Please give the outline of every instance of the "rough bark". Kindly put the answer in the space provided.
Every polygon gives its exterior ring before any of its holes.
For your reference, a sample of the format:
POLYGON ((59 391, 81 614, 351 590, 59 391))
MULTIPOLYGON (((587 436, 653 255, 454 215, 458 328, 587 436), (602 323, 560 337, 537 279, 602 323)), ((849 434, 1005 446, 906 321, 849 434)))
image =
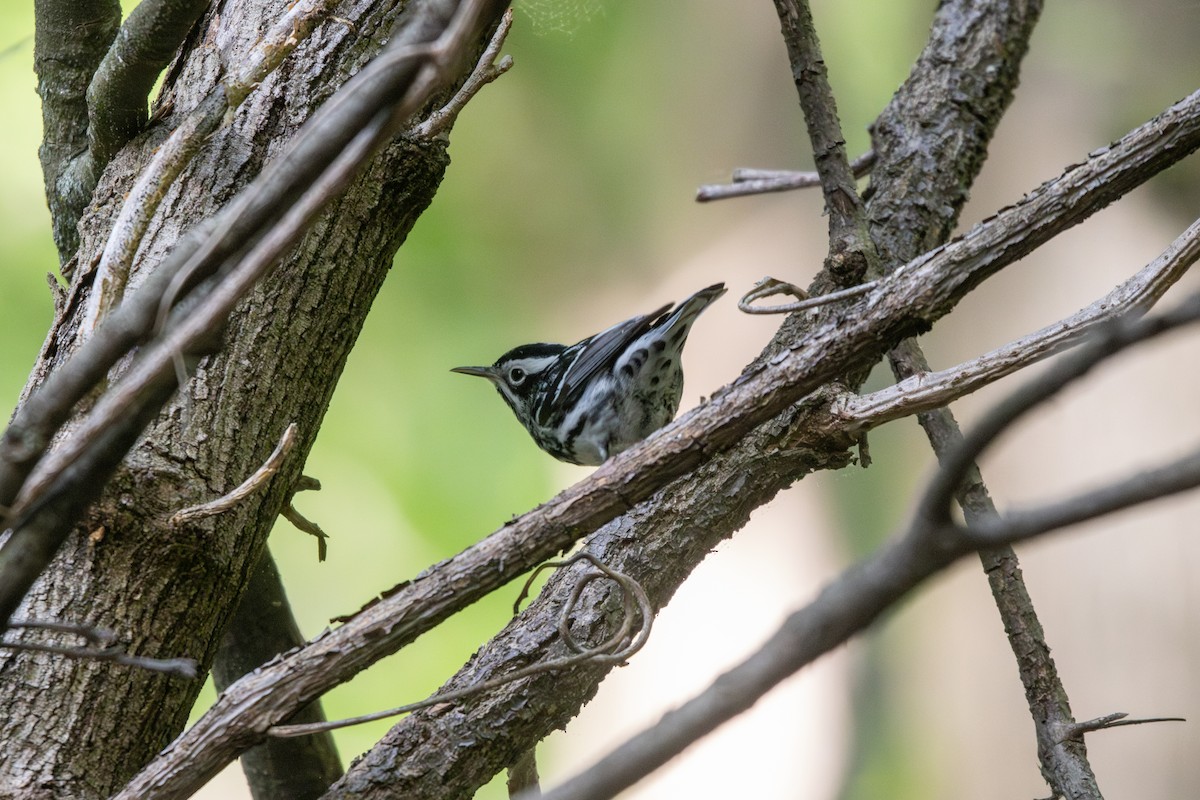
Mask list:
MULTIPOLYGON (((22 605, 20 617, 94 623, 116 629, 134 654, 194 657, 207 668, 273 524, 300 471, 353 342, 400 243, 429 201, 448 162, 443 140, 432 144, 398 140, 370 164, 345 197, 335 202, 292 255, 243 302, 227 326, 223 352, 200 363, 184 394, 149 427, 107 488, 22 605), (227 492, 257 468, 290 421, 300 426, 296 449, 266 489, 228 513, 174 530, 166 521, 173 511, 227 492)), ((0 760, 0 793, 7 797, 107 797, 181 730, 201 683, 109 665, 0 650, 0 740, 6 741, 6 757, 0 760)), ((148 231, 131 280, 132 288, 160 261, 187 229, 212 215, 274 155, 318 105, 381 45, 402 4, 363 2, 338 9, 355 27, 330 20, 241 107, 231 126, 221 130, 173 188, 148 231)), ((234 0, 208 16, 165 91, 173 110, 117 154, 103 175, 80 226, 79 264, 93 263, 126 191, 170 127, 171 119, 198 103, 280 9, 280 3, 234 0)), ((80 302, 64 304, 30 381, 35 384, 73 349, 80 302)), ((89 270, 79 269, 68 298, 86 295, 89 270)))
MULTIPOLYGON (((118 628, 138 653, 194 656, 206 666, 263 549, 267 531, 291 491, 349 349, 396 248, 431 194, 445 164, 444 147, 400 142, 381 155, 344 200, 337 202, 294 255, 244 303, 226 330, 227 348, 200 365, 185 398, 157 419, 23 607, 21 616, 95 622, 118 628), (289 422, 299 423, 301 441, 266 491, 226 514, 176 530, 165 522, 173 511, 225 492, 256 468, 289 422)), ((896 287, 912 294, 879 292, 864 303, 879 315, 869 325, 862 314, 801 344, 800 327, 785 329, 771 367, 753 373, 665 437, 604 468, 556 506, 564 515, 594 508, 580 523, 512 524, 506 532, 544 547, 547 535, 560 545, 648 499, 608 528, 629 549, 605 551, 641 580, 660 605, 715 541, 735 530, 751 509, 809 469, 846 464, 851 436, 834 429, 823 442, 798 441, 791 427, 799 398, 935 321, 984 278, 1198 145, 1195 122, 1188 130, 1172 129, 1179 151, 1154 150, 1138 168, 1127 164, 1107 185, 1090 180, 1058 199, 1037 191, 1002 224, 960 241, 956 252, 978 248, 961 270, 896 287), (646 533, 657 525, 679 550, 662 550, 646 533), (1008 223, 1026 213, 1028 226, 1008 223)), ((0 771, 0 786, 20 797, 98 797, 114 791, 180 728, 198 686, 113 666, 0 653, 1 739, 14 745, 0 771)), ((953 101, 945 133, 964 147, 949 156, 931 146, 917 157, 887 147, 909 145, 904 125, 875 131, 884 142, 877 180, 895 191, 872 202, 873 224, 913 238, 884 248, 893 267, 945 238, 986 151, 986 142, 1011 93, 1020 53, 967 4, 944 3, 937 18, 996 46, 989 57, 952 70, 952 84, 921 88, 909 111, 921 111, 930 98, 953 101), (945 201, 925 216, 930 195, 945 201)), ((602 670, 581 668, 564 679, 418 715, 395 730, 330 796, 405 796, 418 783, 433 796, 467 792, 508 764, 553 726, 562 724, 592 692, 602 670)), ((356 7, 352 31, 330 23, 292 64, 268 81, 172 192, 143 246, 134 283, 163 258, 189 224, 207 217, 250 178, 335 84, 375 48, 392 11, 356 7)), ((301 680, 269 686, 271 713, 308 700, 525 566, 515 561, 475 559, 468 553, 423 575, 427 586, 461 561, 485 576, 463 571, 461 591, 423 611, 416 602, 386 620, 346 625, 317 644, 351 643, 301 680)), ((210 19, 168 88, 177 114, 201 98, 271 10, 235 0, 210 19)), ((114 210, 162 134, 154 127, 115 157, 83 221, 82 265, 101 248, 114 210)), ((91 276, 82 268, 33 377, 36 382, 74 347, 77 303, 91 276)), ((513 646, 500 638, 494 667, 481 655, 458 679, 466 682, 511 664, 513 646)), ((222 743, 224 755, 236 754, 262 732, 262 718, 255 718, 222 743)), ((603 598, 576 619, 581 629, 604 630, 609 608, 603 598)), ((514 628, 520 650, 555 646, 550 633, 514 628)), ((1019 28, 1032 4, 990 18, 1019 28)), ((945 250, 911 270, 935 273, 949 258, 945 250)), ((178 740, 174 753, 209 744, 201 734, 178 740)), ((376 607, 421 591, 420 578, 376 607)))

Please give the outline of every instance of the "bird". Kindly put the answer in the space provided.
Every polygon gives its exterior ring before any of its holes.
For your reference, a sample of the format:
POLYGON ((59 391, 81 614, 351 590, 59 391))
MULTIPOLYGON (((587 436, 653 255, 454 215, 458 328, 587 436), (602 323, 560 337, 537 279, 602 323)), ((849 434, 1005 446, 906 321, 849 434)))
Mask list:
POLYGON ((491 366, 455 367, 450 371, 489 379, 540 448, 562 462, 594 467, 632 446, 674 419, 682 396, 683 376, 680 356, 694 320, 727 290, 722 282, 701 289, 677 305, 669 303, 648 314, 633 317, 571 345, 536 343, 518 346, 501 355, 491 366))

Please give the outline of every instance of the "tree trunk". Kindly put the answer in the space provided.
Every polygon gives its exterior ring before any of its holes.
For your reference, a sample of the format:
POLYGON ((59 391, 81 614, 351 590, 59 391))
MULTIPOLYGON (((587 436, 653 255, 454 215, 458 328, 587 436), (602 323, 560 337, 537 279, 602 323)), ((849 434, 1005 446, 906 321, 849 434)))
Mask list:
MULTIPOLYGON (((345 196, 335 201, 292 254, 242 302, 228 324, 220 354, 203 360, 175 400, 147 430, 103 494, 26 598, 16 617, 34 620, 67 620, 115 629, 134 655, 196 658, 205 671, 310 449, 348 354, 399 245, 430 200, 448 163, 445 139, 421 143, 400 138, 370 163, 345 196), (289 423, 298 423, 297 444, 267 487, 227 512, 175 528, 166 522, 174 511, 221 495, 238 485, 264 461, 289 423)), ((107 663, 0 649, 0 742, 0 796, 74 799, 108 797, 182 729, 202 683, 107 663)), ((380 48, 403 3, 359 1, 337 11, 353 24, 326 18, 307 41, 245 101, 230 124, 217 132, 173 187, 152 222, 135 264, 129 291, 159 263, 186 231, 211 216, 271 160, 321 102, 380 48)), ((80 245, 68 292, 59 301, 57 317, 25 394, 74 349, 81 309, 112 222, 134 180, 181 115, 201 102, 287 4, 265 0, 231 0, 201 20, 167 78, 158 119, 111 161, 79 226, 80 245)))

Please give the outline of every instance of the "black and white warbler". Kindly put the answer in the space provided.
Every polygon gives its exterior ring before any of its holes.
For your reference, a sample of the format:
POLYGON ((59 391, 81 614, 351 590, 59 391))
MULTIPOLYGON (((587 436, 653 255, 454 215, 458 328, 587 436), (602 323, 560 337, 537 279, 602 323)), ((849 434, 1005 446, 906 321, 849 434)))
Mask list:
POLYGON ((542 343, 520 345, 501 356, 491 367, 456 367, 453 371, 490 380, 541 449, 560 460, 581 465, 597 465, 644 438, 673 419, 681 400, 683 377, 680 356, 691 326, 699 314, 726 291, 722 282, 698 291, 674 308, 670 303, 647 315, 634 317, 570 346, 542 343))

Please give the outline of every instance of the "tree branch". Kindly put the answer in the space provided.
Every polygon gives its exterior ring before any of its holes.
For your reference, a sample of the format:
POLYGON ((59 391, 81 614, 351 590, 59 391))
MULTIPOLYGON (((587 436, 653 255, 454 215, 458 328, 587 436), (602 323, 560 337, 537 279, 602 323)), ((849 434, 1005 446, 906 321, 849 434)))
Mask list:
POLYGON ((813 150, 816 169, 820 178, 829 218, 829 252, 824 269, 837 288, 858 284, 868 272, 878 273, 874 248, 867 228, 866 210, 858 193, 854 172, 848 160, 836 103, 821 54, 819 41, 807 0, 775 0, 800 104, 813 150))
MULTIPOLYGON (((1200 293, 1176 310, 1156 317, 1117 323, 1108 327, 1109 334, 1075 355, 1070 366, 1046 374, 1000 403, 966 439, 967 444, 945 457, 907 531, 837 577, 806 607, 792 614, 762 648, 720 677, 704 692, 664 716, 660 722, 632 737, 588 769, 542 795, 547 800, 600 800, 615 796, 726 721, 745 711, 774 686, 868 626, 885 610, 927 578, 976 548, 992 548, 1037 536, 1096 515, 1200 486, 1200 449, 1167 467, 1148 471, 1132 480, 1041 511, 1013 514, 994 521, 982 530, 973 525, 962 530, 950 518, 950 502, 982 450, 1013 422, 1122 348, 1200 319, 1200 293)), ((1082 736, 1059 736, 1058 745, 1082 744, 1082 736)), ((1057 728, 1081 735, 1084 728, 1057 728)), ((1071 783, 1074 797, 1085 788, 1071 783)))
POLYGON ((242 483, 232 490, 213 500, 176 511, 167 522, 174 527, 228 511, 235 507, 251 495, 262 489, 279 470, 284 460, 290 452, 296 441, 297 424, 292 422, 285 430, 278 444, 264 463, 242 483))
MULTIPOLYGON (((141 0, 125 20, 95 73, 87 90, 89 157, 92 162, 87 172, 97 177, 115 153, 145 126, 148 118, 148 97, 158 76, 168 64, 194 24, 209 5, 209 0, 141 0)), ((90 197, 94 185, 86 191, 90 197)))
MULTIPOLYGON (((271 553, 263 553, 218 650, 213 667, 213 678, 218 692, 224 691, 231 683, 280 654, 304 643, 271 553)), ((319 796, 344 773, 331 733, 322 733, 299 739, 288 740, 270 739, 242 753, 241 764, 255 800, 310 800, 319 796)), ((295 723, 317 723, 326 719, 318 700, 299 710, 291 720, 295 723)))
POLYGON ((43 141, 39 152, 54 238, 61 264, 65 265, 77 249, 79 241, 76 225, 79 212, 90 198, 91 189, 82 192, 68 173, 68 168, 79 153, 86 151, 88 143, 87 87, 115 36, 121 21, 120 0, 35 0, 35 20, 34 66, 38 77, 38 93, 42 101, 43 141))
POLYGON ((941 407, 1015 372, 1066 350, 1084 340, 1098 326, 1122 316, 1145 313, 1184 275, 1200 256, 1200 219, 1190 225, 1166 250, 1132 277, 1080 311, 968 362, 935 372, 917 373, 881 390, 864 395, 848 395, 836 405, 835 413, 851 424, 873 428, 892 420, 941 407))
MULTIPOLYGON (((361 165, 389 140, 430 97, 454 78, 453 59, 462 55, 438 49, 462 45, 463 23, 453 8, 440 20, 435 11, 415 15, 381 54, 311 119, 288 152, 273 162, 219 217, 200 244, 179 247, 138 293, 135 301, 124 305, 21 407, 0 446, 0 505, 20 486, 10 514, 17 518, 12 539, 0 553, 0 622, 5 622, 83 511, 136 438, 139 428, 118 453, 103 452, 117 443, 108 433, 113 426, 128 420, 131 404, 146 413, 133 416, 145 426, 175 389, 177 358, 212 352, 221 325, 235 305, 301 235, 324 206, 346 187, 361 165), (160 338, 142 351, 122 380, 103 395, 73 433, 47 459, 39 461, 54 430, 63 423, 75 402, 101 378, 137 335, 150 330, 188 284, 219 269, 224 275, 194 306, 175 316, 160 338), (44 506, 43 497, 71 498, 70 513, 53 513, 32 527, 26 509, 44 506), (22 559, 5 560, 5 550, 16 541, 22 542, 22 559), (79 467, 82 463, 104 465, 107 471, 92 475, 79 467), (21 459, 12 464, 7 444, 16 441, 21 459), (434 43, 443 30, 452 38, 434 43)), ((465 3, 463 15, 477 25, 476 9, 465 3)), ((505 4, 488 0, 499 7, 486 21, 495 22, 505 4)))
POLYGON ((451 688, 445 688, 425 700, 337 721, 273 726, 267 731, 270 737, 301 737, 378 720, 457 702, 500 688, 517 681, 547 673, 558 673, 579 666, 622 666, 644 646, 650 635, 654 613, 648 595, 638 582, 606 565, 596 555, 584 550, 562 561, 544 563, 529 575, 514 608, 526 598, 530 585, 544 569, 567 569, 586 560, 595 571, 581 573, 573 571, 574 581, 557 611, 556 641, 562 644, 566 654, 475 682, 462 682, 451 688), (576 617, 581 597, 593 581, 608 578, 619 591, 621 608, 615 616, 619 623, 609 635, 593 642, 582 643, 571 630, 572 621, 576 617))
MULTIPOLYGON (((757 424, 769 420, 853 365, 874 359, 892 342, 940 317, 979 282, 1200 145, 1200 96, 1199 92, 1027 196, 952 243, 920 257, 883 279, 875 290, 791 348, 715 395, 710 402, 598 468, 592 476, 390 593, 296 653, 234 684, 211 710, 153 761, 120 797, 175 797, 198 786, 257 738, 265 727, 282 721, 297 708, 404 645, 460 609, 570 546, 573 542, 653 495, 672 478, 684 475, 733 445, 757 424)), ((843 450, 854 441, 837 432, 843 450)), ((781 422, 765 426, 779 435, 781 422)))

